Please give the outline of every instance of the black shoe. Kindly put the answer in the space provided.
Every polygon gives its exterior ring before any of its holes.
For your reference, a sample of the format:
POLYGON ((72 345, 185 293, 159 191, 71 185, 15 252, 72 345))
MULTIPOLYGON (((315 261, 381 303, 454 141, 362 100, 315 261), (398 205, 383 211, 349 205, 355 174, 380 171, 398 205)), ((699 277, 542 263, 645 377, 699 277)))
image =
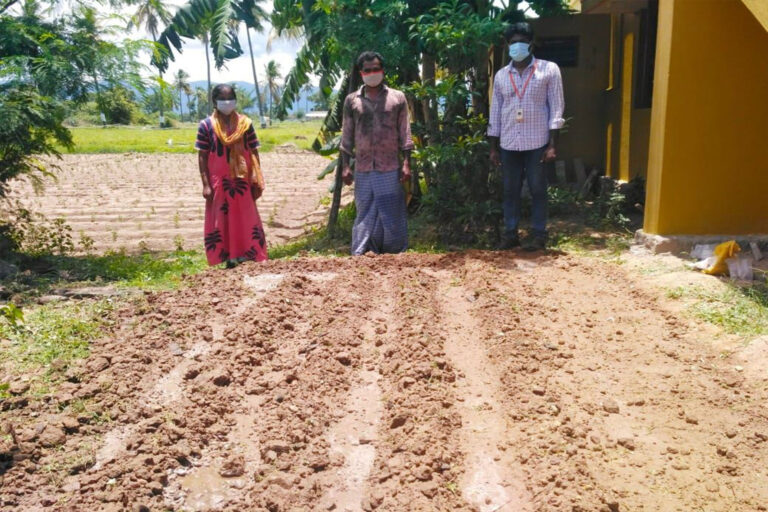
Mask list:
POLYGON ((520 246, 520 242, 519 237, 515 236, 513 237, 507 237, 503 238, 500 244, 498 245, 497 250, 510 250, 519 246, 520 246))
POLYGON ((525 243, 523 245, 523 249, 530 252, 539 251, 546 249, 547 240, 547 236, 535 235, 527 238, 525 243))
POLYGON ((238 264, 238 262, 236 260, 230 259, 226 261, 226 263, 225 268, 230 269, 235 268, 238 264))

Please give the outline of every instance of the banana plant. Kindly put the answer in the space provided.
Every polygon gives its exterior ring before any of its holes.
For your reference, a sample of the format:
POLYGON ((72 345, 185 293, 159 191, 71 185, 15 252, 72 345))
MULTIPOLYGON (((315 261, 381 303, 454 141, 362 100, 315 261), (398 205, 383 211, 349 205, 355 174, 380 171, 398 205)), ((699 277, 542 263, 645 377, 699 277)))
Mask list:
POLYGON ((212 110, 210 95, 211 88, 210 67, 210 59, 209 55, 212 51, 217 69, 221 68, 227 60, 236 58, 243 54, 237 35, 237 31, 240 21, 237 15, 236 2, 232 0, 190 0, 175 13, 170 23, 158 38, 158 43, 168 51, 155 52, 152 58, 152 64, 162 72, 168 68, 169 62, 174 60, 174 52, 181 53, 183 45, 182 38, 193 39, 200 39, 205 46, 208 84, 208 112, 212 110))

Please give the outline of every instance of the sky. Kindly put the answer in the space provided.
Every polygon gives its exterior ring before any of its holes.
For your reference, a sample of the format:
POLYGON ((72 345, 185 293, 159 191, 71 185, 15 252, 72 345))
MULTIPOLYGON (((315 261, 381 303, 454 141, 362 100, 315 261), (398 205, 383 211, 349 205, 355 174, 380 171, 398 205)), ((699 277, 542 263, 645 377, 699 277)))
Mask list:
MULTIPOLYGON (((251 32, 251 36, 256 64, 256 70, 260 81, 264 81, 264 69, 269 60, 274 60, 278 63, 281 75, 285 76, 291 69, 301 42, 291 41, 274 41, 270 52, 266 51, 268 32, 257 34, 251 32)), ((175 61, 170 62, 169 69, 165 76, 167 80, 181 68, 190 75, 190 81, 207 80, 204 45, 196 40, 184 40, 185 44, 181 54, 175 54, 175 61)), ((211 55, 211 78, 214 83, 240 81, 253 82, 253 75, 244 27, 239 34, 241 45, 245 52, 241 57, 226 62, 220 70, 216 69, 211 55)), ((149 57, 145 56, 145 63, 149 63, 149 57)))
MULTIPOLYGON (((256 64, 256 70, 260 82, 264 80, 264 69, 269 60, 274 60, 278 63, 281 75, 285 76, 293 66, 296 55, 301 46, 302 41, 279 39, 272 42, 271 50, 267 52, 267 43, 271 26, 267 22, 264 33, 250 32, 256 64)), ((169 69, 165 76, 166 80, 170 81, 170 77, 181 68, 190 75, 190 81, 207 80, 204 45, 198 40, 185 39, 181 54, 174 52, 175 61, 170 62, 169 69)), ((239 38, 241 46, 245 53, 239 58, 227 61, 221 70, 216 69, 211 56, 211 78, 213 83, 242 81, 253 83, 253 77, 246 34, 244 26, 240 29, 239 38)), ((140 30, 136 30, 128 36, 132 38, 149 38, 149 35, 140 30)), ((187 2, 178 0, 171 0, 166 4, 180 6, 187 2)), ((142 63, 149 65, 149 55, 142 55, 142 63)), ((264 2, 263 6, 269 12, 272 7, 272 2, 264 2)), ((128 14, 137 8, 133 7, 123 12, 128 14)), ((148 73, 152 72, 151 68, 148 73)))
MULTIPOLYGON (((259 81, 263 81, 264 70, 266 63, 273 59, 279 64, 281 76, 285 76, 292 68, 297 53, 303 41, 295 41, 280 39, 273 41, 271 51, 267 52, 267 42, 271 26, 267 23, 264 33, 258 33, 251 32, 251 36, 259 81)), ((174 54, 176 60, 170 63, 169 70, 165 76, 167 80, 181 68, 190 75, 190 81, 206 80, 205 48, 200 41, 185 39, 181 54, 174 54)), ((240 43, 245 52, 241 57, 228 61, 221 70, 217 70, 212 63, 212 83, 243 81, 252 82, 253 78, 245 30, 242 26, 239 35, 240 43)), ((167 4, 179 6, 186 2, 179 0, 170 0, 167 4)), ((272 1, 267 1, 262 4, 269 13, 272 9, 272 1)), ((135 31, 130 37, 150 37, 140 31, 135 31)), ((149 65, 149 55, 143 55, 143 62, 149 65)), ((521 2, 520 8, 524 10, 528 7, 526 2, 521 2)), ((499 5, 506 3, 495 0, 499 5)), ((312 80, 312 84, 317 84, 317 80, 312 80)))

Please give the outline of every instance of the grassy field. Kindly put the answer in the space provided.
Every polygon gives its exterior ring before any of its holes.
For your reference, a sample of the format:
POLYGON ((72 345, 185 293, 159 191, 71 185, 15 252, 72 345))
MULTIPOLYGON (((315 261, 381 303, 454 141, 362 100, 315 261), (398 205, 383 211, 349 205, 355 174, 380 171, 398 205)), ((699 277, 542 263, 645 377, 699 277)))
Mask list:
MULTIPOLYGON (((128 152, 151 153, 159 152, 174 153, 189 153, 194 151, 193 147, 196 136, 197 125, 188 123, 179 128, 162 129, 134 126, 108 127, 77 127, 71 128, 75 145, 73 153, 123 153, 128 152)), ((264 129, 256 129, 261 143, 261 151, 269 151, 276 145, 291 143, 302 149, 309 149, 321 126, 321 121, 285 121, 264 129)))

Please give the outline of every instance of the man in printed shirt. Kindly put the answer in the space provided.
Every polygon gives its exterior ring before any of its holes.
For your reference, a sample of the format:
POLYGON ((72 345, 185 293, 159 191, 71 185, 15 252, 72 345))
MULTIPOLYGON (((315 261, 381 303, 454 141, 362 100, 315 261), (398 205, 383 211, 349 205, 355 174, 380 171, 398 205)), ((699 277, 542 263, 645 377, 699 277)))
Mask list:
POLYGON ((377 253, 395 253, 407 250, 407 225, 405 197, 401 184, 409 180, 411 176, 409 157, 414 145, 411 138, 407 101, 404 94, 383 84, 384 74, 384 61, 381 55, 375 52, 364 52, 359 56, 357 64, 365 85, 359 90, 347 96, 344 103, 341 148, 343 182, 349 186, 355 181, 355 201, 357 213, 353 228, 351 249, 352 255, 359 255, 371 251, 377 253), (355 157, 355 171, 353 175, 350 165, 350 158, 355 157))
POLYGON ((504 34, 509 45, 510 64, 497 72, 494 81, 494 89, 487 135, 491 145, 491 157, 493 164, 502 166, 503 184, 503 206, 505 230, 500 249, 509 249, 520 245, 518 230, 521 214, 521 192, 524 176, 527 181, 532 198, 532 215, 529 236, 524 245, 526 250, 540 250, 545 248, 547 240, 547 183, 543 163, 553 161, 556 157, 557 134, 564 123, 563 114, 564 106, 562 81, 559 68, 555 63, 534 58, 531 52, 533 32, 529 24, 522 22, 509 25, 504 34))

